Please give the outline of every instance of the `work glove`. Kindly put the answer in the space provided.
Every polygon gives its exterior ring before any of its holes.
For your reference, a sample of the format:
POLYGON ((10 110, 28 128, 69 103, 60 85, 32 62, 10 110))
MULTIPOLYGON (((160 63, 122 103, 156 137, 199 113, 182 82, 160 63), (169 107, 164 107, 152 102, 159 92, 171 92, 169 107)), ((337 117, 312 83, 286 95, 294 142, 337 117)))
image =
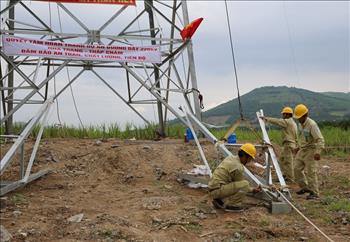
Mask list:
POLYGON ((252 193, 254 194, 258 193, 262 191, 262 189, 260 185, 258 185, 258 186, 252 189, 252 193))
POLYGON ((216 150, 218 150, 220 145, 225 143, 225 141, 223 140, 219 140, 221 141, 217 141, 214 146, 216 150))

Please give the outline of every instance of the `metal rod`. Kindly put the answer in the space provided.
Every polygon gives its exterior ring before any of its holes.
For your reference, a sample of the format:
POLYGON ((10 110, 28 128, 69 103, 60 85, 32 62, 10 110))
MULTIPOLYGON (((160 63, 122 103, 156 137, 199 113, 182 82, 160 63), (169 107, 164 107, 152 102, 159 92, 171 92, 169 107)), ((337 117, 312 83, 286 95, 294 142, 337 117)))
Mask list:
MULTIPOLYGON (((2 70, 2 66, 0 66, 0 86, 1 94, 1 98, 3 113, 4 117, 6 115, 6 111, 5 96, 3 80, 2 70)), ((5 129, 6 131, 8 130, 7 125, 7 121, 5 125, 5 129)))
POLYGON ((200 144, 195 131, 192 125, 188 116, 188 113, 186 108, 184 107, 185 112, 184 112, 186 116, 187 124, 191 131, 196 143, 197 147, 198 147, 201 158, 205 165, 209 173, 209 176, 212 177, 212 172, 207 160, 204 153, 202 148, 200 144))
POLYGON ((88 27, 81 22, 76 16, 65 7, 62 3, 58 2, 57 1, 57 5, 63 9, 73 20, 77 23, 87 32, 89 32, 89 31, 88 27))
POLYGON ((8 18, 7 20, 12 22, 28 26, 44 30, 47 30, 47 28, 43 28, 39 26, 34 25, 21 21, 13 19, 8 18))
POLYGON ((264 117, 263 110, 259 110, 261 111, 256 113, 262 132, 264 141, 267 144, 269 144, 268 149, 271 159, 281 186, 286 186, 286 185, 280 166, 273 148, 271 145, 271 142, 268 135, 266 130, 265 123, 260 117, 264 117))
POLYGON ((150 122, 146 119, 133 107, 127 102, 128 101, 124 99, 114 88, 99 75, 96 71, 92 70, 93 73, 108 87, 127 105, 143 120, 149 125, 150 125, 150 122))
POLYGON ((19 164, 20 162, 19 173, 20 179, 22 179, 24 175, 24 143, 22 143, 20 150, 20 159, 19 164))
MULTIPOLYGON (((196 74, 194 57, 193 50, 192 40, 190 38, 187 47, 187 51, 189 64, 191 79, 192 88, 196 90, 198 90, 197 79, 196 74)), ((201 120, 201 110, 199 102, 198 92, 193 92, 193 99, 195 114, 198 119, 201 120)), ((184 23, 185 25, 189 24, 189 18, 188 14, 187 3, 185 0, 181 0, 182 6, 184 23)))
MULTIPOLYGON (((176 6, 177 0, 175 0, 173 1, 172 14, 172 22, 175 22, 176 14, 176 6)), ((170 77, 171 75, 171 68, 170 68, 173 62, 173 59, 170 59, 169 64, 168 76, 170 77)), ((174 29, 175 29, 173 25, 171 25, 170 36, 170 38, 174 38, 174 29)), ((168 111, 167 108, 165 108, 164 113, 164 121, 166 125, 167 115, 168 111)), ((169 103, 169 91, 166 91, 165 99, 167 103, 168 101, 169 103)), ((173 44, 171 41, 169 48, 169 52, 170 54, 173 50, 173 44)), ((170 78, 168 78, 167 81, 167 87, 165 88, 169 89, 170 87, 170 78)), ((165 5, 167 6, 166 3, 165 5)), ((159 2, 160 4, 160 1, 159 2)))
POLYGON ((160 101, 161 101, 163 105, 167 107, 184 125, 186 125, 186 121, 182 118, 180 114, 175 111, 159 94, 159 93, 153 90, 152 89, 143 79, 139 77, 137 73, 135 72, 128 66, 123 63, 119 63, 127 70, 128 70, 131 75, 141 84, 155 97, 160 101))
POLYGON ((41 106, 41 107, 21 133, 14 143, 2 159, 0 163, 0 175, 4 172, 5 168, 9 165, 12 159, 15 155, 17 151, 24 142, 25 140, 30 134, 32 130, 38 122, 45 112, 48 107, 48 101, 41 106))
POLYGON ((82 69, 79 73, 78 71, 78 74, 65 85, 54 97, 54 100, 58 98, 57 97, 61 95, 74 81, 78 79, 78 77, 86 70, 82 69))
POLYGON ((12 0, 9 2, 10 4, 2 10, 0 11, 0 15, 1 15, 5 12, 14 8, 15 5, 21 1, 23 0, 12 0))
MULTIPOLYGON (((181 83, 181 79, 177 69, 175 65, 176 64, 173 64, 173 68, 179 84, 182 90, 185 90, 182 81, 181 83)), ((186 93, 184 92, 183 91, 183 95, 186 102, 190 110, 190 112, 194 113, 193 112, 193 111, 192 107, 190 103, 190 101, 186 93)))
MULTIPOLYGON (((20 108, 25 103, 36 93, 37 93, 37 90, 34 90, 28 94, 22 101, 21 103, 15 106, 12 110, 8 112, 6 116, 5 116, 0 120, 0 124, 7 120, 9 117, 10 116, 20 108)), ((49 81, 59 72, 63 69, 65 65, 69 63, 69 60, 68 60, 64 62, 41 83, 38 85, 38 89, 40 89, 49 81)))
MULTIPOLYGON (((131 97, 130 82, 130 77, 128 71, 124 71, 126 72, 127 83, 128 97, 128 101, 131 102, 131 97)), ((127 66, 127 63, 126 64, 127 66)))
POLYGON ((41 125, 39 132, 38 132, 36 140, 27 166, 26 172, 22 180, 23 183, 27 183, 29 178, 29 177, 36 154, 39 147, 39 146, 43 132, 45 126, 47 121, 48 115, 50 112, 51 107, 53 103, 53 98, 51 98, 46 102, 48 102, 48 106, 45 112, 41 125))
MULTIPOLYGON (((0 190, 0 196, 2 196, 9 192, 21 187, 23 187, 25 184, 24 185, 20 179, 19 181, 13 182, 10 184, 4 187, 1 187, 0 190)), ((28 180, 28 183, 39 178, 44 175, 50 172, 51 170, 49 169, 45 169, 31 175, 28 180)))
MULTIPOLYGON (((51 67, 50 65, 51 61, 49 58, 47 66, 46 78, 49 76, 50 72, 50 67, 51 67)), ((45 96, 44 100, 46 101, 48 96, 48 93, 49 83, 46 83, 45 88, 45 96)))
POLYGON ((181 51, 188 45, 189 41, 190 40, 186 40, 181 46, 177 48, 174 52, 170 53, 170 55, 165 58, 159 66, 161 66, 166 63, 171 59, 177 54, 181 51))
MULTIPOLYGON (((21 1, 20 3, 32 16, 46 28, 49 32, 46 32, 48 33, 44 35, 52 35, 54 31, 46 24, 28 7, 21 1)), ((60 38, 55 34, 53 35, 58 38, 60 38)), ((43 31, 38 31, 40 34, 40 32, 43 33, 43 31)), ((29 33, 34 31, 28 31, 29 33)), ((63 42, 62 39, 61 42, 63 42)), ((1 30, 0 32, 1 34, 1 30)))
POLYGON ((167 18, 164 14, 155 7, 154 8, 153 1, 153 0, 151 1, 145 1, 145 4, 149 5, 149 7, 156 11, 159 15, 163 17, 169 24, 170 22, 170 25, 174 26, 174 29, 175 27, 178 31, 182 31, 181 30, 178 26, 176 26, 175 22, 173 22, 167 18))
MULTIPOLYGON (((117 35, 119 36, 125 33, 126 30, 135 22, 136 22, 136 20, 144 14, 146 10, 144 8, 129 24, 117 35)), ((111 42, 110 44, 112 44, 111 42)))
POLYGON ((35 84, 38 74, 41 64, 42 57, 39 57, 35 71, 35 73, 33 79, 33 83, 35 84))
MULTIPOLYGON (((148 13, 149 17, 150 33, 150 34, 153 39, 156 35, 154 29, 154 17, 152 9, 153 9, 153 0, 146 0, 144 1, 145 5, 145 8, 148 13)), ((165 129, 163 117, 162 104, 159 100, 157 103, 158 116, 159 130, 158 129, 160 137, 165 137, 165 129)), ((155 86, 160 89, 160 82, 157 80, 160 80, 159 73, 159 69, 156 68, 156 64, 154 70, 155 86)), ((156 45, 156 41, 155 40, 151 40, 152 45, 156 45)), ((156 91, 158 92, 159 96, 161 96, 161 92, 160 90, 156 91)))
POLYGON ((120 9, 107 21, 106 22, 106 23, 102 25, 99 29, 100 32, 104 30, 110 23, 124 11, 124 10, 129 6, 125 5, 120 9))
MULTIPOLYGON (((1 51, 0 50, 0 54, 3 59, 14 68, 21 77, 30 85, 35 89, 38 90, 38 88, 24 73, 12 62, 11 57, 9 57, 1 51)), ((13 86, 13 82, 12 85, 8 84, 9 87, 13 86)), ((9 76, 9 81, 10 79, 10 74, 9 76)))

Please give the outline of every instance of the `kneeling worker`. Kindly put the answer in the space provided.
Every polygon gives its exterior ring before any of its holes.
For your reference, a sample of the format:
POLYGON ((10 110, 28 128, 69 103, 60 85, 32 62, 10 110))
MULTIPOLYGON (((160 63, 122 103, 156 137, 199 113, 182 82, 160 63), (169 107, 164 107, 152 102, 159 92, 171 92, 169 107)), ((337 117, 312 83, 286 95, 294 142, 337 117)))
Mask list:
POLYGON ((238 152, 238 156, 229 156, 225 158, 215 170, 209 182, 208 186, 210 194, 213 199, 213 205, 217 208, 223 208, 227 210, 238 211, 243 210, 242 203, 245 197, 247 192, 257 193, 261 191, 260 187, 255 188, 251 188, 248 181, 244 179, 244 165, 255 158, 256 154, 256 150, 253 144, 247 143, 240 147, 238 152))

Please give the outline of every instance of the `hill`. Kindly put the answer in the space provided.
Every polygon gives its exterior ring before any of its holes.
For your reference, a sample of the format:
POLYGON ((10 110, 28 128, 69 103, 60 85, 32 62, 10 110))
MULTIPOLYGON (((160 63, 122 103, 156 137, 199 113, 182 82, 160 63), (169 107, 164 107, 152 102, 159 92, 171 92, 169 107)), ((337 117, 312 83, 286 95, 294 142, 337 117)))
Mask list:
MULTIPOLYGON (((318 121, 330 121, 346 119, 350 119, 350 93, 333 92, 319 93, 303 89, 283 86, 276 87, 272 86, 267 86, 265 87, 257 88, 246 94, 241 96, 241 100, 245 118, 249 119, 253 119, 257 116, 255 114, 258 109, 263 109, 266 116, 274 116, 279 117, 281 109, 285 106, 289 106, 293 107, 299 103, 303 103, 309 107, 311 117, 318 121)), ((227 123, 231 123, 239 117, 238 104, 237 98, 217 106, 203 113, 203 119, 212 123, 218 124, 227 123)))

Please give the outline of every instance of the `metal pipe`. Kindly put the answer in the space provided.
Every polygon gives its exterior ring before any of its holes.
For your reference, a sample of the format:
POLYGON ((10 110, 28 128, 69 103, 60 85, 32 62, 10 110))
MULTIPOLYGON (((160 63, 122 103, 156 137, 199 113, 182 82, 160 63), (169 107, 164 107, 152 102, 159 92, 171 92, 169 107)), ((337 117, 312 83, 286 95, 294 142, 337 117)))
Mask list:
POLYGON ((48 106, 46 110, 42 121, 40 130, 39 131, 30 157, 27 167, 26 172, 22 180, 23 183, 27 183, 32 167, 34 160, 36 156, 37 150, 38 150, 41 139, 45 125, 47 121, 48 115, 50 112, 51 107, 53 102, 53 98, 50 98, 48 101, 48 106))
POLYGON ((50 101, 46 101, 41 107, 21 133, 14 143, 2 159, 0 163, 0 175, 4 172, 5 168, 10 164, 10 162, 15 155, 19 147, 23 144, 25 140, 30 134, 32 130, 43 115, 48 107, 50 101))
POLYGON ((115 90, 112 86, 108 85, 110 84, 106 82, 98 73, 93 70, 91 71, 108 87, 125 103, 127 105, 142 119, 149 125, 150 125, 150 122, 146 119, 133 107, 116 91, 115 90))
MULTIPOLYGON (((7 120, 9 117, 10 116, 20 108, 25 103, 36 93, 37 93, 37 90, 34 90, 28 94, 22 101, 21 103, 17 105, 0 120, 0 124, 7 120)), ((69 63, 69 60, 68 60, 64 62, 59 67, 46 78, 43 82, 38 85, 38 89, 40 90, 44 85, 54 77, 57 73, 63 69, 65 65, 69 63)))

